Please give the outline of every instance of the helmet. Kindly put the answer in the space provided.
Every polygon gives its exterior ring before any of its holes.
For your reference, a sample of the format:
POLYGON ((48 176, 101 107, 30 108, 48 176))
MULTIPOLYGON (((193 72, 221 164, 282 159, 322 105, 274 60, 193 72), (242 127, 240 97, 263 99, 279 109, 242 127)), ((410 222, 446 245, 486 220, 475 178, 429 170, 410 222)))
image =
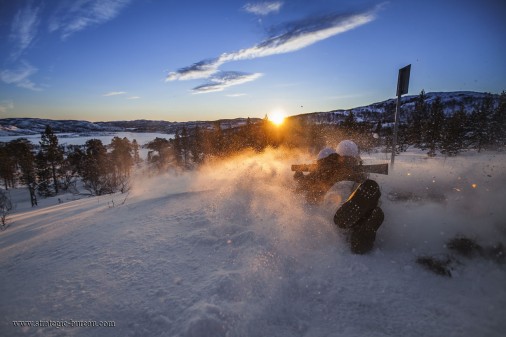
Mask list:
POLYGON ((343 140, 337 145, 336 152, 341 156, 358 158, 359 156, 359 150, 357 144, 350 140, 343 140))
POLYGON ((335 154, 336 152, 333 148, 327 147, 323 149, 318 153, 317 160, 320 160, 325 158, 331 155, 331 154, 335 154))

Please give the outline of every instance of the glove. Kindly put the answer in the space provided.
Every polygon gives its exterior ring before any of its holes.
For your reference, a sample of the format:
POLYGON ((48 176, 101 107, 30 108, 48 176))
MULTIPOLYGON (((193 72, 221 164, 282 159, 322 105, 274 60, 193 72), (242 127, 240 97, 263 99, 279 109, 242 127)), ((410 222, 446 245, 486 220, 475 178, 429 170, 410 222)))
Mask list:
POLYGON ((294 178, 295 180, 299 180, 303 178, 304 176, 304 174, 302 172, 298 171, 296 173, 295 171, 294 178))

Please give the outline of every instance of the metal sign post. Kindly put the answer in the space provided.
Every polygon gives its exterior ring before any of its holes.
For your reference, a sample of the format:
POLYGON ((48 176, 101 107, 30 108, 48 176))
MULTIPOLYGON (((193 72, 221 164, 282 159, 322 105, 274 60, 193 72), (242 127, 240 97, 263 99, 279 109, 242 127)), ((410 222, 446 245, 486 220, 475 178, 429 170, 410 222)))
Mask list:
POLYGON ((397 140, 397 135, 399 119, 400 114, 401 96, 404 94, 408 93, 411 64, 410 64, 400 69, 399 70, 397 88, 397 101, 395 115, 393 137, 392 144, 391 167, 393 169, 397 140))

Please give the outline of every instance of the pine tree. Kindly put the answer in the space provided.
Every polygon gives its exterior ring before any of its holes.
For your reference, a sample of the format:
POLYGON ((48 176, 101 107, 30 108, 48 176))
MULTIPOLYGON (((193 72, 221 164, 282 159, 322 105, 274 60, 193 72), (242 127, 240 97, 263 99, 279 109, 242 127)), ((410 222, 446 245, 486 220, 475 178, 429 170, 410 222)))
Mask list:
POLYGON ((21 182, 25 184, 28 188, 30 195, 31 205, 32 207, 37 206, 37 199, 36 194, 37 184, 35 164, 35 157, 33 153, 33 146, 30 141, 24 138, 20 138, 12 142, 16 155, 17 160, 17 164, 21 171, 21 182))
POLYGON ((212 154, 220 157, 225 155, 226 151, 225 144, 225 139, 223 133, 223 132, 220 121, 217 121, 212 124, 214 124, 214 128, 212 133, 210 133, 210 141, 212 150, 212 154))
POLYGON ((496 146, 502 146, 506 145, 506 91, 503 91, 500 96, 498 106, 495 108, 491 118, 491 138, 496 146))
POLYGON ((131 144, 132 146, 134 163, 136 164, 140 164, 142 161, 141 157, 140 159, 139 151, 140 147, 136 139, 133 139, 131 144))
POLYGON ((427 148, 425 142, 426 138, 429 115, 428 107, 426 101, 427 98, 424 90, 422 90, 418 96, 415 101, 415 106, 408 118, 407 141, 408 143, 413 145, 418 148, 424 150, 427 148))
POLYGON ((198 165, 202 164, 204 158, 203 157, 203 138, 202 133, 198 125, 196 125, 194 131, 193 142, 191 143, 190 150, 191 157, 194 163, 198 165))
POLYGON ((67 155, 67 160, 71 170, 72 174, 76 174, 82 176, 83 174, 84 169, 85 153, 83 149, 83 146, 76 145, 72 145, 68 148, 70 149, 68 154, 67 155))
POLYGON ((442 153, 449 156, 454 156, 458 154, 465 146, 465 139, 467 123, 467 117, 463 106, 461 106, 459 110, 455 112, 449 117, 448 117, 444 126, 441 148, 442 148, 442 153))
POLYGON ((134 163, 133 148, 130 142, 127 137, 121 138, 115 136, 111 141, 111 145, 112 150, 110 154, 112 159, 112 163, 115 169, 117 175, 122 176, 128 176, 134 163))
POLYGON ((150 165, 160 171, 167 168, 171 151, 171 147, 174 151, 174 139, 166 140, 168 139, 156 137, 154 140, 146 144, 146 148, 149 149, 147 160, 150 165))
POLYGON ((185 126, 183 126, 181 133, 181 148, 182 164, 185 169, 188 169, 190 166, 190 145, 188 132, 185 126))
POLYGON ((353 136, 357 130, 358 126, 355 115, 354 115, 353 111, 350 110, 348 115, 346 116, 344 121, 342 122, 341 126, 345 131, 348 135, 353 136))
POLYGON ((107 151, 100 139, 91 139, 86 142, 86 152, 83 159, 82 170, 82 176, 85 188, 96 195, 100 195, 112 192, 108 175, 110 171, 109 168, 109 164, 107 156, 107 151))
POLYGON ((47 158, 40 149, 35 157, 36 172, 38 181, 38 192, 40 196, 47 197, 52 196, 53 192, 50 188, 51 176, 52 178, 51 172, 51 168, 48 163, 47 158))
POLYGON ((0 143, 0 178, 3 180, 6 191, 10 187, 14 188, 15 184, 16 170, 16 157, 15 152, 13 148, 12 142, 7 143, 0 143))
POLYGON ((490 117, 492 114, 493 105, 493 101, 492 97, 489 93, 478 107, 475 107, 470 117, 471 141, 478 151, 479 152, 488 144, 490 143, 491 137, 491 128, 490 117))
POLYGON ((49 125, 47 125, 44 132, 42 133, 41 138, 40 144, 41 148, 40 156, 38 159, 39 164, 42 165, 41 170, 44 171, 45 169, 43 161, 45 160, 50 169, 52 177, 54 190, 55 194, 58 194, 58 174, 57 176, 58 168, 60 167, 63 160, 63 152, 62 148, 58 144, 58 139, 49 125))
POLYGON ((445 119, 442 102, 440 97, 437 97, 431 105, 429 109, 429 119, 427 124, 426 135, 426 140, 425 142, 429 150, 428 155, 431 156, 436 156, 436 151, 439 147, 442 139, 443 126, 445 119))
POLYGON ((182 131, 178 130, 177 130, 174 138, 172 142, 172 145, 174 153, 176 165, 179 167, 183 167, 183 147, 180 132, 182 131))
POLYGON ((112 190, 116 190, 119 188, 122 193, 130 189, 130 178, 129 180, 131 169, 134 164, 133 148, 131 143, 126 137, 120 138, 116 136, 112 140, 110 145, 112 149, 111 153, 107 155, 111 157, 113 171, 112 173, 111 186, 112 190))

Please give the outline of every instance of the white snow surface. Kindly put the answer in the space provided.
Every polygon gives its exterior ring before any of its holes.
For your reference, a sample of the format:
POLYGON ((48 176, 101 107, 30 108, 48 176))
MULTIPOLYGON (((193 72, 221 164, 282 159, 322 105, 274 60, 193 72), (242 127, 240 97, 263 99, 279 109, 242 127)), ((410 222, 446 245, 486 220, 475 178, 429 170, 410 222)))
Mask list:
MULTIPOLYGON (((305 336, 502 336, 506 330, 506 266, 480 257, 472 258, 459 257, 451 278, 438 276, 414 262, 420 255, 443 256, 451 252, 445 246, 446 241, 458 234, 473 238, 483 246, 506 241, 505 207, 506 153, 468 153, 455 158, 429 158, 413 151, 397 156, 394 170, 387 176, 375 176, 382 189, 381 205, 387 217, 378 232, 374 251, 365 255, 353 255, 344 237, 332 222, 332 206, 310 207, 292 191, 293 182, 289 164, 309 162, 310 156, 281 150, 269 150, 262 154, 247 153, 225 162, 207 166, 198 171, 176 175, 150 176, 139 174, 129 195, 119 194, 68 201, 58 204, 56 198, 43 200, 42 206, 31 209, 19 200, 17 211, 9 217, 10 227, 0 233, 0 336, 305 336), (116 327, 14 327, 12 321, 114 321, 116 327)), ((362 154, 365 164, 387 162, 384 154, 362 154)))

